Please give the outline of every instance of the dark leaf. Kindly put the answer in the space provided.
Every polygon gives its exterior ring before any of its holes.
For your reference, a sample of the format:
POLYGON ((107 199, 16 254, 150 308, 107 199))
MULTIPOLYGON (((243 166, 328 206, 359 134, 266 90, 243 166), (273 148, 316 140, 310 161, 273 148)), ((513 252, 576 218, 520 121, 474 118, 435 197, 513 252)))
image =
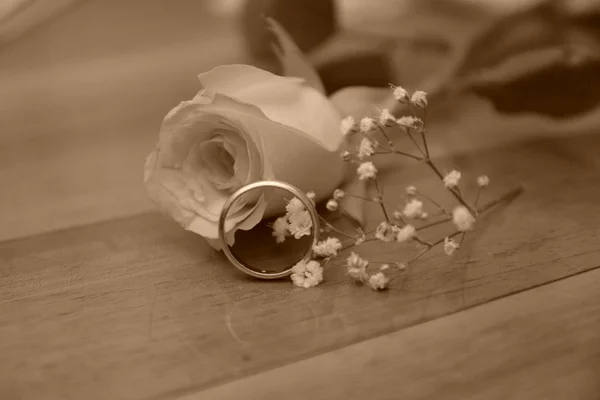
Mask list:
POLYGON ((273 49, 281 64, 282 70, 282 75, 286 76, 303 78, 307 84, 324 93, 325 91, 323 84, 316 70, 298 47, 291 36, 278 22, 271 18, 265 18, 266 23, 275 36, 276 41, 273 45, 273 49))
POLYGON ((509 114, 535 113, 554 118, 566 118, 575 117, 592 110, 600 105, 600 62, 596 61, 575 66, 565 63, 553 65, 535 73, 508 82, 476 86, 472 87, 473 92, 490 100, 499 112, 509 114))
POLYGON ((336 31, 337 23, 335 2, 331 0, 246 0, 241 22, 244 40, 246 41, 249 52, 256 58, 268 58, 272 56, 271 49, 272 37, 269 32, 264 29, 264 16, 269 17, 279 22, 290 34, 300 49, 305 53, 310 51, 322 43, 336 31))

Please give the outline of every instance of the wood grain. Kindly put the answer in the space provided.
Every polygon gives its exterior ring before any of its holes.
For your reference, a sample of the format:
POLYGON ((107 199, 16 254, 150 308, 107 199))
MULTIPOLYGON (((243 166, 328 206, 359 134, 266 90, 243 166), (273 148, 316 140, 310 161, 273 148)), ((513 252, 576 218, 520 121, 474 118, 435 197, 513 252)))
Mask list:
POLYGON ((589 400, 600 398, 600 340, 600 270, 595 270, 455 314, 253 376, 235 381, 206 391, 180 396, 180 400, 205 399, 217 400, 236 399, 244 392, 244 399, 337 399, 358 400, 367 398, 396 400, 455 399, 589 400))
MULTIPOLYGON (((346 284, 343 268, 328 268, 324 285, 311 290, 291 290, 290 282, 258 282, 240 275, 198 238, 154 213, 0 243, 0 398, 38 398, 43 394, 44 399, 165 398, 185 394, 359 342, 599 266, 600 200, 597 161, 590 149, 598 147, 600 136, 564 140, 538 141, 462 158, 443 160, 443 166, 461 166, 467 179, 474 179, 473 166, 491 176, 496 195, 521 180, 528 184, 527 193, 515 202, 497 209, 479 221, 476 233, 469 235, 458 258, 451 260, 435 252, 396 281, 391 291, 380 293, 346 284)), ((439 185, 426 170, 405 168, 383 176, 392 200, 400 202, 405 185, 415 183, 424 190, 439 191, 439 185)), ((400 258, 404 252, 375 244, 359 249, 366 258, 400 258)), ((369 214, 372 224, 382 219, 380 215, 369 214)))

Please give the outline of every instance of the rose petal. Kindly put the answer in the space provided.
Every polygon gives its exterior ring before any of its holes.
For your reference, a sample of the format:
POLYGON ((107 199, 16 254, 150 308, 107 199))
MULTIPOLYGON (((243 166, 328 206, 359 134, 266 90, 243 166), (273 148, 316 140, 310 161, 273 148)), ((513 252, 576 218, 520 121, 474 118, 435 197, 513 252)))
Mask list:
POLYGON ((157 204, 164 213, 169 215, 183 226, 187 226, 195 217, 194 213, 188 209, 182 207, 176 195, 163 183, 178 178, 176 175, 171 176, 165 175, 171 172, 155 168, 157 158, 155 150, 146 159, 144 174, 144 181, 146 189, 153 202, 157 204))
MULTIPOLYGON (((314 140, 307 134, 296 129, 265 118, 264 114, 257 108, 240 101, 221 94, 214 94, 210 91, 206 90, 198 94, 205 102, 207 97, 212 98, 211 111, 231 121, 235 121, 235 125, 242 131, 246 133, 262 155, 262 163, 253 160, 259 155, 250 153, 250 165, 256 166, 261 165, 265 168, 258 177, 255 170, 248 181, 252 182, 258 179, 275 179, 287 182, 306 192, 313 191, 317 194, 316 200, 319 201, 330 195, 342 180, 345 166, 340 158, 337 150, 330 151, 314 140)), ((265 216, 272 216, 276 210, 268 209, 265 216)), ((335 132, 339 133, 339 126, 336 125, 335 132)))
POLYGON ((308 138, 316 141, 328 150, 333 151, 337 150, 343 141, 339 128, 341 117, 333 105, 318 91, 304 84, 297 78, 282 77, 249 65, 227 65, 217 67, 206 73, 199 75, 199 79, 205 89, 216 91, 245 103, 257 106, 269 119, 295 128, 308 138))

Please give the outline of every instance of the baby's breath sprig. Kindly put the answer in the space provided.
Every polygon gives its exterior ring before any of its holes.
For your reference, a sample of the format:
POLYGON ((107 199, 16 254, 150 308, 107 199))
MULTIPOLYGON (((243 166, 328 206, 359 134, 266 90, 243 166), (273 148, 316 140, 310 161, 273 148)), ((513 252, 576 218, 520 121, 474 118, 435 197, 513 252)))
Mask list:
MULTIPOLYGON (((298 286, 307 288, 322 282, 322 267, 331 262, 343 251, 356 248, 369 242, 377 241, 393 245, 414 244, 419 251, 407 261, 370 261, 362 258, 356 251, 352 251, 343 265, 350 280, 359 285, 366 284, 376 291, 386 290, 395 278, 433 249, 441 246, 448 257, 459 250, 467 232, 473 230, 479 214, 499 203, 510 199, 521 193, 524 188, 520 186, 499 198, 480 206, 482 194, 491 181, 485 174, 476 178, 477 192, 472 204, 465 198, 460 187, 462 173, 457 170, 443 171, 431 157, 426 128, 428 101, 426 92, 416 91, 411 94, 402 87, 391 85, 394 97, 400 105, 392 110, 386 109, 380 110, 377 117, 365 116, 358 123, 351 117, 344 118, 339 128, 344 135, 358 135, 362 137, 354 152, 346 150, 341 153, 342 160, 356 165, 357 180, 365 181, 374 196, 357 195, 337 189, 326 203, 326 209, 331 213, 338 213, 353 223, 354 231, 350 232, 337 228, 324 217, 319 217, 324 227, 321 233, 333 233, 344 239, 344 243, 336 237, 326 237, 313 247, 313 257, 322 261, 300 262, 293 270, 292 281, 298 286), (378 177, 379 170, 372 160, 382 154, 404 157, 423 163, 429 167, 441 182, 443 188, 453 196, 457 203, 450 209, 412 185, 407 187, 403 200, 404 204, 394 211, 388 209, 383 187, 378 177), (342 206, 343 197, 352 197, 377 204, 384 220, 373 230, 366 233, 342 206), (456 227, 452 234, 429 241, 422 238, 422 232, 433 227, 450 222, 456 227), (415 146, 418 154, 413 154, 414 150, 400 149, 394 141, 394 129, 407 135, 415 146), (409 109, 409 114, 398 118, 393 114, 399 109, 409 109), (435 208, 434 214, 427 212, 425 203, 435 208), (378 132, 382 143, 376 138, 378 132), (454 239, 461 235, 459 242, 454 239)), ((277 219, 273 225, 273 236, 278 244, 290 236, 297 239, 310 233, 311 221, 307 211, 298 199, 291 199, 286 206, 286 215, 277 219)))

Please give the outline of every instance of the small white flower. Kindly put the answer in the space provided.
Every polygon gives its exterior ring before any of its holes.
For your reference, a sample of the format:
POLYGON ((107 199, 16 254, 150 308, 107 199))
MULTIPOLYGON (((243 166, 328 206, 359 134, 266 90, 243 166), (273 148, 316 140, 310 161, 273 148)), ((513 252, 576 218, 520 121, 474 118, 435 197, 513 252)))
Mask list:
POLYGON ((357 169, 359 180, 363 180, 375 178, 378 171, 372 162, 362 162, 357 169))
POLYGON ((444 251, 446 255, 451 256, 459 247, 459 245, 454 239, 447 237, 444 240, 444 251))
POLYGON ((345 196, 345 192, 341 189, 336 189, 333 194, 333 198, 338 201, 342 200, 345 196))
POLYGON ((406 204, 402 212, 407 218, 419 218, 422 216, 423 212, 423 202, 415 198, 413 198, 406 204))
POLYGON ((339 207, 338 201, 334 199, 330 199, 326 204, 327 211, 328 210, 332 212, 337 211, 339 207))
POLYGON ((359 159, 363 159, 370 156, 374 153, 374 142, 367 138, 363 138, 360 143, 358 147, 358 151, 357 155, 359 159))
POLYGON ((400 270, 402 270, 400 271, 406 270, 407 267, 405 263, 396 263, 395 266, 400 270))
POLYGON ((348 161, 350 160, 352 156, 350 152, 348 151, 344 151, 340 153, 340 158, 344 161, 348 161))
POLYGON ((452 213, 452 219, 454 224, 459 231, 467 231, 472 229, 475 222, 475 219, 469 210, 464 206, 460 205, 460 206, 455 207, 452 213))
POLYGON ((405 225, 405 226, 399 229, 396 234, 396 242, 401 243, 405 242, 413 238, 416 234, 416 230, 414 226, 410 225, 405 225))
POLYGON ((427 212, 422 212, 420 216, 419 215, 419 219, 424 220, 426 220, 429 216, 427 212))
POLYGON ((402 213, 399 211, 394 211, 393 214, 393 218, 398 221, 402 221, 403 217, 402 218, 402 213))
POLYGON ((337 255, 338 251, 342 249, 342 244, 340 240, 336 238, 331 237, 319 242, 313 247, 313 251, 317 256, 326 258, 329 257, 333 257, 337 255))
POLYGON ((345 136, 354 133, 358 132, 358 127, 353 117, 352 116, 348 116, 343 119, 342 120, 340 124, 340 129, 341 133, 345 136))
POLYGON ((394 240, 395 239, 394 235, 394 231, 390 225, 385 221, 384 221, 380 223, 376 229, 375 236, 378 240, 380 240, 384 242, 390 242, 394 240))
POLYGON ((376 128, 376 123, 374 119, 370 117, 365 117, 361 119, 360 124, 360 131, 364 133, 368 133, 376 128))
POLYGON ((368 266, 369 262, 366 260, 360 257, 357 253, 353 252, 352 252, 350 256, 348 256, 346 260, 347 262, 346 266, 351 267, 356 267, 365 268, 368 266))
POLYGON ((390 265, 388 264, 384 264, 380 267, 380 271, 384 271, 389 269, 390 267, 390 265))
POLYGON ((385 275, 383 272, 378 272, 370 277, 369 280, 369 285, 370 283, 372 289, 376 291, 381 290, 383 290, 387 288, 390 280, 385 275))
POLYGON ((359 246, 363 244, 365 242, 366 238, 363 236, 359 238, 358 238, 355 243, 355 246, 359 246))
POLYGON ((411 98, 411 103, 416 106, 420 108, 426 108, 428 104, 427 97, 427 93, 423 91, 418 90, 413 93, 413 94, 411 98))
POLYGON ((304 205, 301 200, 295 197, 289 201, 286 206, 286 211, 288 215, 288 217, 292 215, 300 213, 306 210, 304 205))
POLYGON ((395 118, 390 112, 388 108, 384 108, 381 112, 379 116, 379 123, 384 126, 392 126, 396 124, 396 120, 395 118))
POLYGON ((283 243, 288 233, 288 229, 289 225, 286 217, 280 217, 275 220, 272 226, 273 231, 271 236, 275 237, 276 243, 283 243))
POLYGON ((415 186, 411 185, 406 188, 406 192, 407 194, 412 196, 416 195, 417 191, 417 188, 415 186))
POLYGON ((448 188, 453 188, 458 186, 459 181, 461 177, 461 173, 457 170, 453 170, 445 175, 443 179, 444 186, 448 188))
POLYGON ((308 192, 307 191, 306 196, 311 200, 314 204, 314 202, 316 198, 316 193, 312 191, 308 192))
POLYGON ((321 265, 316 260, 312 260, 308 262, 302 261, 296 264, 292 269, 292 273, 291 278, 294 284, 299 287, 306 288, 314 287, 323 281, 323 269, 321 265))
POLYGON ((477 177, 477 182, 478 186, 483 188, 488 186, 490 181, 488 177, 489 176, 484 175, 477 177))
POLYGON ((289 215, 288 218, 289 225, 288 228, 289 232, 293 235, 295 239, 299 239, 304 236, 310 235, 312 227, 312 220, 308 211, 302 211, 289 215))
POLYGON ((423 121, 420 119, 416 117, 410 116, 404 116, 396 120, 397 124, 405 128, 418 130, 423 128, 423 121))
POLYGON ((356 253, 352 252, 350 256, 347 259, 347 264, 346 262, 347 270, 347 275, 357 283, 363 283, 368 279, 368 275, 366 272, 366 267, 368 266, 369 262, 363 259, 356 253))
POLYGON ((404 87, 391 85, 391 87, 393 90, 393 97, 399 102, 403 104, 407 103, 409 100, 409 96, 408 92, 403 88, 404 87))

